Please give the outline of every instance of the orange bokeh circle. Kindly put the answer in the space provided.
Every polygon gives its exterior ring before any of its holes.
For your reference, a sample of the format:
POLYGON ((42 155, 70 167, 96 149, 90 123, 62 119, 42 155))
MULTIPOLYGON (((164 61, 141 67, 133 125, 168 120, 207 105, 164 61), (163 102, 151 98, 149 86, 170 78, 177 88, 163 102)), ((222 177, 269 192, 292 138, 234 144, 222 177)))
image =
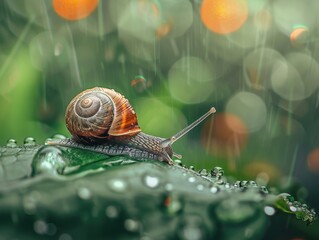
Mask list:
POLYGON ((203 0, 200 11, 200 14, 202 21, 207 28, 216 33, 221 34, 227 34, 235 31, 239 29, 245 22, 248 16, 248 5, 247 0, 203 0))
POLYGON ((313 149, 308 155, 307 160, 308 167, 311 171, 319 173, 319 148, 315 148, 317 149, 313 149))
POLYGON ((207 121, 203 128, 202 137, 202 142, 206 150, 217 156, 232 157, 238 156, 243 148, 246 146, 248 135, 247 129, 245 125, 240 118, 232 114, 226 113, 221 113, 216 115, 211 121, 207 121))
POLYGON ((65 19, 73 21, 75 20, 79 20, 85 18, 91 14, 96 8, 99 0, 53 0, 53 7, 56 13, 61 17, 65 19))
POLYGON ((303 27, 300 27, 293 30, 290 35, 290 40, 292 47, 296 48, 300 48, 308 41, 309 35, 309 31, 308 29, 303 27))

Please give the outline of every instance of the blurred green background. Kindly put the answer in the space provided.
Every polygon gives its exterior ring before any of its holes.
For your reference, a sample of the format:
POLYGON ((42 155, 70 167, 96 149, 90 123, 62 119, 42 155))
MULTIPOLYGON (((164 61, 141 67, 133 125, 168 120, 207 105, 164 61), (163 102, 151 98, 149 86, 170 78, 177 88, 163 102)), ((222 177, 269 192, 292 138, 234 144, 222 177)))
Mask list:
POLYGON ((256 179, 263 183, 273 182, 283 187, 295 181, 306 187, 297 193, 300 200, 305 199, 315 206, 318 199, 319 149, 318 114, 319 96, 318 89, 319 83, 318 0, 278 0, 274 1, 258 0, 109 0, 105 1, 91 0, 74 1, 70 0, 0 0, 0 144, 5 145, 8 139, 14 138, 22 145, 25 137, 32 136, 40 144, 57 132, 69 136, 64 124, 64 112, 70 100, 78 93, 85 89, 97 86, 112 88, 126 96, 136 111, 140 126, 144 132, 163 137, 169 137, 203 114, 213 105, 217 110, 215 116, 207 120, 174 145, 174 150, 183 155, 183 164, 194 165, 196 169, 207 168, 217 165, 224 167, 226 172, 241 178, 256 179))

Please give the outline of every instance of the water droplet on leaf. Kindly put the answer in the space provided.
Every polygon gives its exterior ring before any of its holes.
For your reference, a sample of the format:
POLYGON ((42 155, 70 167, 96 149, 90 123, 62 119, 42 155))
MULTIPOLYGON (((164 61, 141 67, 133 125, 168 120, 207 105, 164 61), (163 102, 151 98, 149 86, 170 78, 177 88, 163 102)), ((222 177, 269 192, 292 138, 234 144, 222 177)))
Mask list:
POLYGON ((199 172, 200 175, 203 176, 208 176, 208 173, 206 169, 201 169, 199 172))
POLYGON ((117 192, 122 192, 126 191, 127 187, 127 183, 125 182, 121 179, 112 179, 109 183, 110 188, 114 191, 117 192))
POLYGON ((63 171, 66 165, 66 163, 63 158, 61 150, 59 148, 52 146, 42 146, 44 147, 40 148, 36 154, 33 159, 32 166, 32 175, 33 175, 45 172, 53 174, 57 173, 62 174, 63 171))
POLYGON ((210 192, 215 193, 217 193, 219 191, 219 187, 215 186, 214 186, 210 188, 210 192))
POLYGON ((196 181, 195 177, 189 177, 188 180, 188 182, 193 183, 196 181))
POLYGON ((53 139, 52 138, 48 138, 44 141, 44 145, 48 145, 49 143, 53 141, 53 139))
POLYGON ((160 183, 160 179, 158 177, 154 176, 153 176, 148 175, 144 176, 144 182, 147 187, 154 188, 158 187, 160 183))
POLYGON ((53 135, 51 139, 54 140, 63 140, 67 138, 63 135, 61 134, 56 134, 54 135, 53 135))
POLYGON ((13 148, 17 147, 17 143, 15 139, 9 139, 7 142, 6 147, 11 148, 13 148))
POLYGON ((31 146, 35 146, 36 144, 36 142, 34 138, 30 137, 26 137, 24 140, 24 146, 28 146, 26 147, 31 146))
POLYGON ((115 206, 111 205, 107 207, 106 206, 105 212, 106 216, 110 218, 117 218, 119 215, 119 209, 115 206))
POLYGON ((82 187, 78 189, 78 194, 79 198, 84 199, 82 200, 86 200, 90 199, 92 195, 90 190, 89 189, 85 187, 82 187))
POLYGON ((220 179, 223 175, 224 177, 224 170, 220 167, 214 167, 211 171, 211 177, 218 179, 220 179))
POLYGON ((269 216, 271 216, 275 214, 275 209, 273 207, 269 206, 265 206, 264 209, 265 214, 269 216))
POLYGON ((268 194, 269 193, 267 188, 265 187, 267 186, 260 186, 260 189, 261 193, 268 194))
POLYGON ((174 159, 174 163, 177 165, 182 166, 182 161, 178 159, 176 159, 175 161, 174 159))
POLYGON ((168 182, 165 186, 165 190, 168 191, 172 191, 174 187, 173 188, 173 184, 169 183, 168 182))
POLYGON ((127 231, 134 232, 138 231, 139 227, 140 227, 140 223, 138 221, 131 219, 126 219, 124 222, 124 226, 127 231))

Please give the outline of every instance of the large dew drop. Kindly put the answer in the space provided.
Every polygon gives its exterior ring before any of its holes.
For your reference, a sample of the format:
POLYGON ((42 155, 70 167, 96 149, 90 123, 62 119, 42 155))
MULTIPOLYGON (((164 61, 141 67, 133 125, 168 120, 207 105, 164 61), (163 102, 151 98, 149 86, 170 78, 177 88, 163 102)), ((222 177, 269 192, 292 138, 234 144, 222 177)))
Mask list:
POLYGON ((64 169, 66 165, 66 163, 63 158, 61 150, 59 148, 51 146, 42 146, 36 154, 33 159, 32 166, 32 175, 40 174, 41 173, 58 174, 62 174, 64 169))

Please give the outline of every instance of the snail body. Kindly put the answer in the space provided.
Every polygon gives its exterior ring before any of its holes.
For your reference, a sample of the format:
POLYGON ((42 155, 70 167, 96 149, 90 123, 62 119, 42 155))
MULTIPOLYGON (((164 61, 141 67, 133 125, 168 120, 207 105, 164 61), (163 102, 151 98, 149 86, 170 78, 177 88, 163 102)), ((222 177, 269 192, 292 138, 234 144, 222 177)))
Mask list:
POLYGON ((157 160, 172 164, 172 157, 179 155, 174 153, 171 145, 178 139, 210 115, 216 111, 213 108, 196 121, 172 137, 167 139, 143 133, 139 127, 136 114, 128 100, 121 94, 113 90, 99 87, 95 87, 84 91, 78 94, 69 104, 66 111, 66 125, 73 138, 69 138, 51 142, 48 144, 60 145, 91 150, 109 155, 126 155, 136 159, 157 160))
POLYGON ((123 155, 128 156, 134 159, 155 160, 166 162, 172 164, 173 151, 171 146, 169 146, 164 149, 160 147, 160 143, 166 139, 157 137, 140 132, 134 136, 130 137, 115 137, 107 139, 104 143, 85 143, 75 140, 75 138, 68 138, 49 143, 52 144, 66 146, 89 150, 113 156, 123 155))

